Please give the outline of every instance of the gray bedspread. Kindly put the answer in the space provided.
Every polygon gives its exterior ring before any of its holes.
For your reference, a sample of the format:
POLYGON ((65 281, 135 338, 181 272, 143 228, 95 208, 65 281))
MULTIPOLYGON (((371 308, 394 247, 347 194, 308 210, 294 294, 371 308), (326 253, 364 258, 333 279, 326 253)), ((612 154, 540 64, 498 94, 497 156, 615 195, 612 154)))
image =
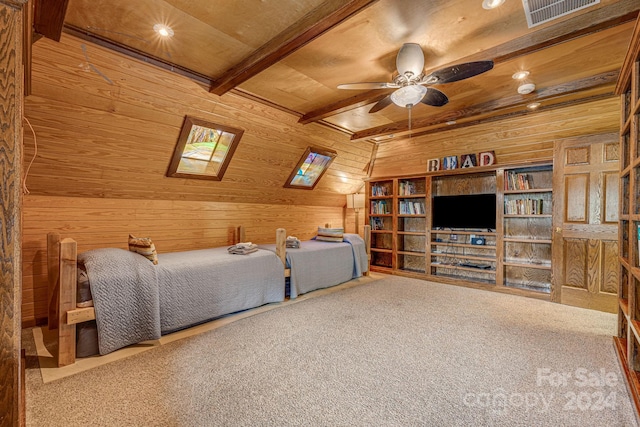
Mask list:
MULTIPOLYGON (((364 242, 358 234, 345 234, 343 243, 316 241, 317 240, 302 241, 300 248, 287 248, 287 264, 291 268, 290 289, 290 297, 295 298, 299 295, 318 289, 330 287, 359 277, 368 270, 368 261, 364 242)), ((258 246, 275 252, 275 244, 258 246)))
POLYGON ((273 302, 280 302, 284 300, 284 269, 280 260, 271 252, 262 250, 246 255, 228 255, 226 247, 200 250, 174 253, 159 254, 157 267, 160 290, 160 309, 161 329, 163 334, 193 325, 216 317, 273 302))
POLYGON ((94 301, 100 354, 106 354, 123 347, 146 340, 157 339, 163 334, 204 322, 223 315, 273 302, 284 301, 284 271, 281 261, 272 252, 261 250, 248 255, 228 255, 226 248, 219 248, 164 254, 158 254, 159 264, 155 266, 143 256, 126 250, 111 248, 92 250, 79 254, 78 259, 85 263, 94 301))
POLYGON ((84 263, 91 283, 91 290, 94 302, 100 354, 106 354, 125 346, 146 340, 159 338, 161 334, 158 284, 155 266, 143 256, 126 250, 113 248, 105 248, 88 251, 78 255, 78 260, 84 263))

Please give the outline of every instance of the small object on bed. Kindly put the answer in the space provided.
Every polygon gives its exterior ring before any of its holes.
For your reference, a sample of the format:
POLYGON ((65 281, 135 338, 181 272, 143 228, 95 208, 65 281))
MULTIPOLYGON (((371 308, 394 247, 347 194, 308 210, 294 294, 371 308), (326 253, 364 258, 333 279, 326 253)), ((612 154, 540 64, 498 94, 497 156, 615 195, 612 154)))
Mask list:
POLYGON ((139 254, 150 260, 154 265, 158 265, 158 259, 156 249, 154 244, 151 239, 147 237, 143 238, 138 238, 130 234, 128 242, 129 250, 139 254))
POLYGON ((236 254, 245 255, 256 252, 259 247, 251 242, 245 242, 243 243, 239 243, 230 247, 227 249, 230 254, 236 254))
POLYGON ((334 242, 343 242, 344 228, 332 228, 318 227, 318 230, 316 239, 317 241, 334 242))
POLYGON ((288 236, 286 240, 286 248, 296 249, 300 248, 300 241, 297 237, 293 236, 288 236))

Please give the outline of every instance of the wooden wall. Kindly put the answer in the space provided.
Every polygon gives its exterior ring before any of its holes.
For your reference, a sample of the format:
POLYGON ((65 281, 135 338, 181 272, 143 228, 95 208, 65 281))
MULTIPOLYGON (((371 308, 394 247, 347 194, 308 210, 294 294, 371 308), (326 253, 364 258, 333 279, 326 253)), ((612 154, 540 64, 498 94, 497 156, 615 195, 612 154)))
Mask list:
POLYGON ((497 165, 532 161, 553 160, 554 140, 577 136, 607 133, 619 131, 620 113, 620 100, 613 96, 602 100, 545 111, 541 110, 511 119, 481 124, 379 145, 373 171, 373 177, 396 176, 425 173, 429 159, 455 155, 460 155, 485 151, 495 151, 497 165))
POLYGON ((20 189, 21 173, 21 151, 22 91, 22 15, 23 1, 2 1, 0 3, 0 104, 0 187, 0 264, 1 268, 0 287, 0 383, 0 426, 21 426, 24 420, 23 405, 23 384, 21 380, 21 330, 20 326, 21 314, 21 277, 20 273, 21 247, 21 219, 20 215, 21 195, 20 189))
MULTIPOLYGON (((310 239, 320 224, 346 225, 348 230, 354 227, 352 210, 345 211, 346 195, 362 188, 365 166, 370 160, 372 145, 366 142, 351 142, 348 136, 319 125, 298 125, 296 116, 231 93, 218 97, 188 79, 63 34, 60 44, 43 38, 33 45, 33 93, 25 99, 25 114, 35 129, 38 151, 26 181, 30 194, 24 197, 23 326, 42 323, 46 318, 46 233, 54 230, 78 240, 80 251, 98 247, 126 247, 128 233, 151 237, 160 253, 232 244, 232 230, 242 223, 247 229, 247 238, 256 242, 274 242, 276 228, 285 227, 289 235, 310 239), (166 174, 185 114, 246 130, 222 182, 168 178, 166 174), (311 145, 333 149, 339 154, 314 191, 282 188, 306 148, 311 145)), ((25 130, 25 167, 34 155, 34 137, 25 130)))

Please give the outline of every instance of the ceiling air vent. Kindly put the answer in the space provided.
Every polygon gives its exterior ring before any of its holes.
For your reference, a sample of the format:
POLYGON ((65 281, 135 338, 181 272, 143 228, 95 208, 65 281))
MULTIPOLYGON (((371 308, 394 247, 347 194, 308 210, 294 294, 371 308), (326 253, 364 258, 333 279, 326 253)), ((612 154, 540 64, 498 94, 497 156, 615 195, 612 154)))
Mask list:
POLYGON ((529 28, 533 27, 590 6, 600 3, 600 0, 522 0, 529 28))

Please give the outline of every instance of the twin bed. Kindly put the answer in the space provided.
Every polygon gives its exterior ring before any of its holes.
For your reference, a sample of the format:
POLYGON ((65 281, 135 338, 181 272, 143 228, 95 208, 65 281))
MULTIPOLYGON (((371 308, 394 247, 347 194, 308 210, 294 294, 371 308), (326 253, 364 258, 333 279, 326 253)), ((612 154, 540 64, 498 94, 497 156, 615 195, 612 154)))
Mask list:
MULTIPOLYGON (((75 363, 76 351, 76 325, 79 338, 85 349, 93 341, 99 354, 106 354, 123 347, 143 341, 157 339, 163 335, 232 313, 285 300, 285 283, 288 276, 291 299, 313 290, 333 286, 361 276, 368 271, 368 251, 369 229, 365 226, 365 240, 356 235, 346 234, 343 243, 304 241, 300 248, 286 250, 285 245, 285 229, 277 229, 275 245, 260 245, 258 251, 247 255, 231 255, 225 247, 163 254, 158 255, 158 266, 141 255, 121 249, 109 248, 93 250, 77 255, 75 241, 50 232, 48 238, 49 308, 49 329, 58 328, 58 367, 75 363), (90 285, 93 307, 87 307, 77 304, 78 286, 78 261, 84 266, 90 285)), ((244 241, 244 232, 240 229, 240 240, 244 241)))

